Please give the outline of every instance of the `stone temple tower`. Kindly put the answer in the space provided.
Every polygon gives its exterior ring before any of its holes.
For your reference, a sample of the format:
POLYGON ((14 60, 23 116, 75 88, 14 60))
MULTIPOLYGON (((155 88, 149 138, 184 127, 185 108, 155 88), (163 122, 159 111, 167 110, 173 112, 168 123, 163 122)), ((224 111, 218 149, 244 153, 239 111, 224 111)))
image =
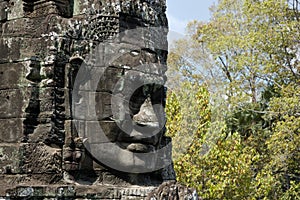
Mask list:
POLYGON ((48 198, 133 199, 153 198, 160 199, 170 196, 181 198, 195 198, 193 191, 174 183, 175 177, 171 159, 171 139, 165 136, 165 115, 164 110, 166 95, 164 84, 166 80, 167 40, 168 28, 165 0, 0 0, 0 175, 0 196, 48 198))

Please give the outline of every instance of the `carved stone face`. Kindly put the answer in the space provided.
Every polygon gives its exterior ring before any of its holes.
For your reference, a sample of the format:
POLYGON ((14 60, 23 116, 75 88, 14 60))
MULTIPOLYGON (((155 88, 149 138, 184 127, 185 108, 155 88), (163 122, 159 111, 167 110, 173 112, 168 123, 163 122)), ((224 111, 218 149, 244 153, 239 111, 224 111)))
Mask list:
POLYGON ((147 153, 157 149, 164 131, 163 128, 165 123, 164 104, 165 99, 164 83, 164 79, 162 70, 158 60, 157 54, 148 50, 135 49, 121 55, 113 63, 114 66, 127 67, 132 69, 124 70, 124 74, 116 84, 113 92, 112 101, 112 106, 113 116, 121 130, 117 140, 121 147, 130 151, 135 152, 147 153))
POLYGON ((164 167, 162 159, 166 159, 165 150, 160 150, 164 133, 165 119, 164 105, 165 103, 165 89, 164 84, 166 80, 164 75, 166 68, 161 65, 158 53, 135 45, 121 44, 103 45, 97 55, 96 61, 96 65, 90 66, 86 66, 84 70, 79 70, 79 75, 88 71, 89 77, 85 77, 86 81, 77 81, 79 84, 78 97, 74 92, 75 106, 75 117, 80 118, 77 122, 77 127, 79 135, 88 139, 87 148, 95 159, 108 167, 127 172, 141 173, 154 171, 164 167), (103 57, 103 52, 111 52, 106 54, 103 57), (102 67, 99 63, 103 63, 102 67))
MULTIPOLYGON (((167 48, 167 28, 151 28, 151 26, 158 27, 167 27, 166 15, 158 13, 165 13, 165 6, 159 2, 147 1, 143 2, 126 0, 115 4, 111 4, 103 1, 102 6, 89 8, 85 18, 84 22, 71 24, 64 44, 69 47, 64 51, 69 52, 71 48, 71 57, 78 51, 79 56, 85 59, 78 71, 72 74, 77 74, 76 79, 72 79, 70 99, 72 103, 71 119, 76 128, 72 131, 72 137, 75 135, 83 138, 85 147, 90 153, 94 160, 110 168, 129 173, 144 173, 156 171, 171 164, 171 147, 166 145, 168 139, 164 137, 165 117, 164 109, 165 99, 165 87, 164 89, 166 67, 162 65, 166 62, 167 48), (75 39, 81 37, 85 39, 75 39)), ((70 60, 71 69, 76 69, 70 60)))
MULTIPOLYGON (((159 64, 161 55, 153 48, 149 47, 158 40, 151 38, 147 41, 130 36, 115 43, 100 46, 96 51, 95 61, 82 66, 83 59, 89 61, 88 54, 93 55, 94 47, 103 41, 112 37, 123 31, 138 27, 168 27, 165 12, 165 1, 135 1, 129 0, 115 1, 99 0, 51 1, 23 0, 0 0, 0 27, 1 31, 0 46, 0 86, 1 90, 0 95, 0 123, 0 139, 4 144, 4 152, 9 152, 0 165, 8 173, 30 174, 38 178, 37 183, 49 184, 59 182, 64 171, 64 180, 80 179, 79 175, 89 170, 99 171, 99 180, 112 168, 129 173, 151 172, 156 169, 157 158, 166 159, 165 154, 160 155, 156 153, 166 139, 163 135, 164 113, 161 106, 164 102, 164 70, 159 64), (109 168, 95 165, 85 149, 89 151, 94 159, 109 168)), ((12 183, 13 176, 9 176, 8 182, 12 183)))

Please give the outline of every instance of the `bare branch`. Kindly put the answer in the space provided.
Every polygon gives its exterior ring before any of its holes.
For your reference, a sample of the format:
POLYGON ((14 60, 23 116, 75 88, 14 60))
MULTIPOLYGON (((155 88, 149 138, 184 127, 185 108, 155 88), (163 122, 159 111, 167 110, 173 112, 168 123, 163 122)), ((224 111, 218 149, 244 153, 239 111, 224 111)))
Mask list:
POLYGON ((233 82, 233 80, 231 76, 230 72, 227 65, 226 65, 221 56, 217 57, 219 58, 224 68, 222 68, 222 69, 226 75, 226 77, 230 80, 228 81, 233 82))

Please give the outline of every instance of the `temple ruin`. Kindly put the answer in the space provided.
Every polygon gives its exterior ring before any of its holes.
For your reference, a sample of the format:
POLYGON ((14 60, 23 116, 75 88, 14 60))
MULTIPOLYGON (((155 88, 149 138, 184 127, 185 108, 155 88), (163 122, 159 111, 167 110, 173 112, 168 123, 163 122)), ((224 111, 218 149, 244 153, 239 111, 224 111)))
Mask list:
POLYGON ((0 0, 0 178, 0 196, 6 198, 15 197, 45 199, 58 198, 82 199, 172 199, 196 199, 195 192, 176 183, 171 158, 171 139, 165 136, 165 125, 164 108, 166 96, 165 82, 166 62, 168 53, 167 46, 168 22, 166 16, 166 0, 34 0, 0 0))

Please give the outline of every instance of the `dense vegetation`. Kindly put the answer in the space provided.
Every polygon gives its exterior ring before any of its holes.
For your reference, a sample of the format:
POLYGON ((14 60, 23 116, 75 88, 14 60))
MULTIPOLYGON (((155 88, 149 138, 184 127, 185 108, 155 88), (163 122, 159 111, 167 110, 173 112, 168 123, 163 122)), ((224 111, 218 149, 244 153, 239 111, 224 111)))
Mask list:
POLYGON ((187 26, 187 37, 176 42, 169 55, 169 82, 170 88, 167 101, 168 133, 174 140, 174 162, 178 180, 197 189, 200 195, 205 199, 274 199, 295 200, 300 199, 300 67, 300 14, 298 8, 300 4, 297 0, 220 0, 211 9, 211 20, 207 22, 194 21, 187 26))

